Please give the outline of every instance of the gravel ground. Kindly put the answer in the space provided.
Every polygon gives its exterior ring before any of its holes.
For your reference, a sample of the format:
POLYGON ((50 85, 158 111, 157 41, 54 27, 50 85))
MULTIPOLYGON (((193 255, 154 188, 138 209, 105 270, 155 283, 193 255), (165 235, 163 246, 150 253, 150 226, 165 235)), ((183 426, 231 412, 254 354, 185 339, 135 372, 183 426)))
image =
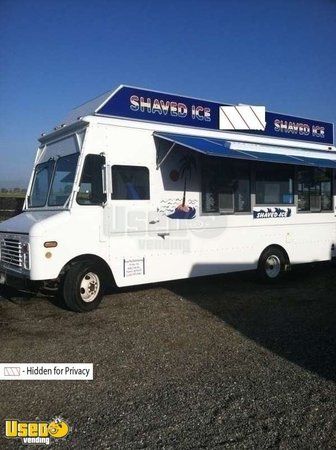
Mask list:
POLYGON ((53 444, 51 448, 104 449, 169 448, 256 448, 336 448, 336 345, 336 292, 335 269, 323 265, 297 269, 285 280, 276 286, 266 286, 257 282, 252 274, 232 275, 174 282, 120 291, 107 295, 98 311, 86 314, 77 314, 61 309, 50 298, 39 296, 31 297, 11 291, 2 292, 0 300, 0 362, 94 362, 94 381, 52 381, 0 382, 1 449, 19 448, 19 443, 3 439, 3 419, 8 418, 31 420, 37 417, 46 421, 59 414, 68 420, 73 429, 67 439, 53 444))

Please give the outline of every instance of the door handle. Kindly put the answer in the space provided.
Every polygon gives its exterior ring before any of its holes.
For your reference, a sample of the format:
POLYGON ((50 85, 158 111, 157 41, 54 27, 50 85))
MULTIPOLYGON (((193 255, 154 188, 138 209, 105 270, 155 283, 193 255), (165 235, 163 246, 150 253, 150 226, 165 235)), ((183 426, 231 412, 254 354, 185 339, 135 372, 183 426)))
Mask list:
POLYGON ((165 238, 165 237, 170 235, 170 233, 168 232, 160 232, 162 233, 157 233, 157 235, 163 238, 164 240, 165 238))

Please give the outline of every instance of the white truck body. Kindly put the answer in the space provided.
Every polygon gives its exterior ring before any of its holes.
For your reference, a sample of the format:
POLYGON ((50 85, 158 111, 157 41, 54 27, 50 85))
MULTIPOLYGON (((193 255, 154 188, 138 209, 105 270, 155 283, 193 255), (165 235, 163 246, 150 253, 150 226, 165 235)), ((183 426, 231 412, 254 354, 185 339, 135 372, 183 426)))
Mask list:
MULTIPOLYGON (((280 137, 233 132, 154 121, 112 116, 97 113, 97 108, 105 104, 114 93, 110 93, 74 112, 67 123, 41 138, 23 212, 18 216, 0 224, 0 272, 4 283, 9 275, 36 281, 57 280, 68 264, 77 259, 94 257, 109 267, 117 286, 127 286, 206 275, 256 269, 261 255, 268 246, 276 246, 284 250, 290 264, 329 260, 335 256, 336 231, 335 188, 336 149, 331 142, 304 141, 299 134, 297 140, 280 137), (175 136, 192 137, 195 142, 214 143, 218 139, 229 144, 231 152, 248 152, 253 149, 253 155, 273 155, 279 157, 282 168, 286 164, 281 157, 304 158, 309 166, 321 164, 331 170, 331 203, 326 210, 298 211, 297 178, 294 182, 291 204, 257 204, 253 170, 250 180, 250 204, 247 211, 225 211, 232 197, 221 197, 226 207, 214 213, 203 211, 202 190, 202 167, 204 155, 200 149, 181 145, 175 136), (67 192, 64 204, 56 206, 47 203, 42 206, 33 206, 31 198, 36 167, 51 160, 74 154, 78 155, 71 192, 67 192), (112 166, 135 166, 149 169, 149 198, 113 199, 112 166), (104 183, 105 201, 98 204, 79 204, 77 200, 86 155, 99 155, 106 160, 101 172, 104 183), (194 168, 187 167, 183 174, 180 167, 181 157, 192 155, 194 168), (183 209, 184 182, 187 184, 183 209), (181 215, 173 213, 182 209, 181 215), (192 211, 189 218, 186 211, 192 211)), ((208 154, 205 158, 229 159, 224 157, 208 154)), ((278 187, 269 185, 275 192, 278 187)))

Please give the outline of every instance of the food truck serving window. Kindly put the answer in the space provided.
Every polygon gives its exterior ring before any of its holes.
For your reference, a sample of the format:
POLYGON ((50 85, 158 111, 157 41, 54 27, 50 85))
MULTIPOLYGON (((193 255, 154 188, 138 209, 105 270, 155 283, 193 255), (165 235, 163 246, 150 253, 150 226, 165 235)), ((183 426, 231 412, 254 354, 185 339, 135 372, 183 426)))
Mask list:
POLYGON ((327 211, 332 209, 332 169, 307 167, 305 168, 299 168, 297 172, 298 182, 297 180, 298 192, 298 211, 307 211, 314 212, 327 211))
POLYGON ((277 164, 260 163, 256 167, 256 204, 294 204, 294 181, 295 171, 293 166, 277 164))
POLYGON ((241 161, 209 157, 204 157, 202 165, 202 182, 203 186, 202 193, 202 204, 203 212, 208 213, 219 213, 224 214, 238 212, 247 212, 251 210, 250 195, 250 165, 248 161, 241 161))
POLYGON ((113 188, 112 199, 117 200, 149 200, 150 196, 149 185, 149 172, 148 167, 119 165, 114 165, 112 168, 112 182, 113 188))

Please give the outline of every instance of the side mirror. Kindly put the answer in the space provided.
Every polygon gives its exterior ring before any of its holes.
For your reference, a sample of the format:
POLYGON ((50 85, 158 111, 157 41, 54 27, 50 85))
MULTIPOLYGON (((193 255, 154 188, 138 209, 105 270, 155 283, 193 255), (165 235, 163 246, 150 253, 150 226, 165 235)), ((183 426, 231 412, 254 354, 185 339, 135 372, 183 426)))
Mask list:
POLYGON ((107 192, 106 173, 106 169, 107 167, 105 163, 103 166, 102 164, 102 186, 103 194, 105 194, 106 196, 107 192))
POLYGON ((102 205, 104 208, 107 204, 108 203, 107 198, 108 186, 111 186, 111 180, 109 175, 110 171, 110 166, 106 164, 103 164, 102 167, 101 171, 102 179, 102 189, 104 200, 102 201, 102 205))

